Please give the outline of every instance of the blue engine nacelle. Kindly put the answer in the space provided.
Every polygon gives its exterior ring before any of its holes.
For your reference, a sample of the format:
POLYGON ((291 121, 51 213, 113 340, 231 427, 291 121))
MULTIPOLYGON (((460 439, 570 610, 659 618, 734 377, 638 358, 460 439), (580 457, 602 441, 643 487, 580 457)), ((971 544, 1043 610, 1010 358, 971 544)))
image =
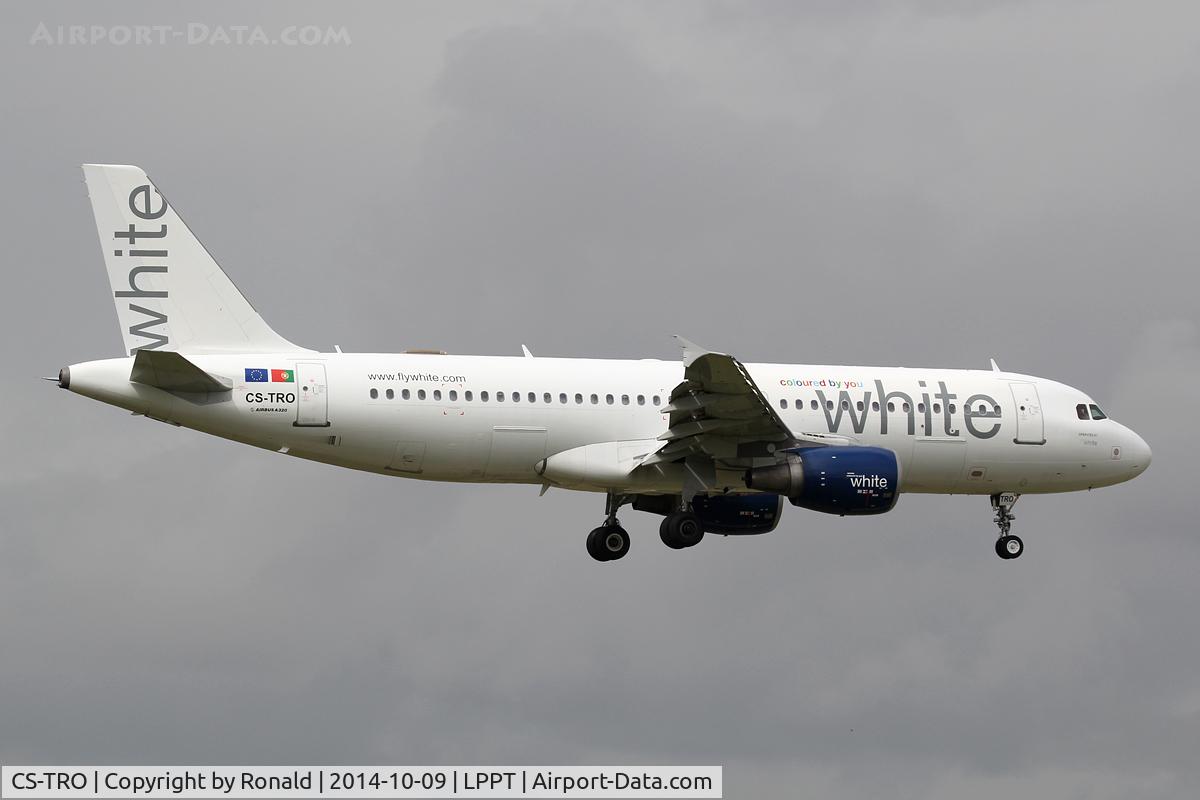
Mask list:
POLYGON ((750 469, 745 476, 746 487, 785 495, 793 505, 821 512, 843 515, 861 515, 885 513, 894 506, 898 497, 899 477, 899 464, 894 452, 885 448, 840 446, 811 448, 789 452, 786 461, 769 467, 750 469))
MULTIPOLYGON (((770 533, 777 525, 782 515, 783 505, 782 498, 778 495, 761 493, 742 495, 697 495, 692 502, 692 510, 706 532, 727 535, 745 535, 770 533)), ((678 510, 680 506, 680 497, 676 495, 640 496, 634 498, 633 507, 637 510, 666 515, 678 510)))

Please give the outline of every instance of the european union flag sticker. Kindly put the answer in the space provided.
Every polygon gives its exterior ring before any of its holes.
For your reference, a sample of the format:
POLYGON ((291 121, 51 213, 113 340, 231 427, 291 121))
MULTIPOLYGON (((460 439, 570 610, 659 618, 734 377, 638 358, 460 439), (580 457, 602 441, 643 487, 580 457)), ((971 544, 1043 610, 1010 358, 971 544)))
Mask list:
POLYGON ((269 378, 269 374, 267 370, 261 369, 251 369, 247 368, 245 371, 245 382, 268 382, 269 378))

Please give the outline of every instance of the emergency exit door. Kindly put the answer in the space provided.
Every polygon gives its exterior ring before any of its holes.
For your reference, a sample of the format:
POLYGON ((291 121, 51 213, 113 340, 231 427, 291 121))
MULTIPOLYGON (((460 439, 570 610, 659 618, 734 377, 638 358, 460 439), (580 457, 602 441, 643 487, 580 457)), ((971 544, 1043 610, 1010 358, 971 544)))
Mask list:
POLYGON ((308 363, 296 363, 297 396, 297 418, 294 425, 298 427, 326 427, 330 425, 328 418, 328 400, 325 365, 321 363, 312 362, 308 363))
POLYGON ((1040 445, 1045 444, 1044 429, 1044 421, 1038 393, 1035 384, 1024 382, 1014 382, 1010 386, 1014 401, 1017 421, 1015 443, 1040 445))

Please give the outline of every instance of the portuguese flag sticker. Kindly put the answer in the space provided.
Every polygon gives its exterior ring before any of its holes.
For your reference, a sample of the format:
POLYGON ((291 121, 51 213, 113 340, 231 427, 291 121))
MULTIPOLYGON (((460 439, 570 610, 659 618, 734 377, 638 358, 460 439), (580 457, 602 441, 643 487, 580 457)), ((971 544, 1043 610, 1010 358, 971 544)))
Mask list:
POLYGON ((272 369, 270 378, 272 382, 294 382, 294 371, 289 369, 272 369))

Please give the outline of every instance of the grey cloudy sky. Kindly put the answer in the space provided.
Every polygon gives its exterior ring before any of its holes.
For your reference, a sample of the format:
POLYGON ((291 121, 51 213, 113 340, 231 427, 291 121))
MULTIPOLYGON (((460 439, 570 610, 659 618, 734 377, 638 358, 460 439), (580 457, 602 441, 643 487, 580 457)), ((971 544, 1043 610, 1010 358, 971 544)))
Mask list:
POLYGON ((1200 206, 1200 13, 1193 2, 807 3, 20 4, 0 6, 4 256, 3 343, 7 371, 0 466, 0 763, 724 763, 727 796, 1177 798, 1200 784, 1200 623, 1197 619, 1200 546, 1192 502, 1200 437, 1191 409, 1200 395, 1197 211, 1200 206), (418 345, 475 353, 674 358, 672 332, 753 361, 982 366, 994 355, 1005 368, 1061 379, 1085 389, 1153 445, 1156 463, 1138 482, 1090 493, 1022 499, 1016 525, 1028 548, 1019 562, 997 560, 986 499, 908 496, 885 518, 845 520, 790 509, 774 535, 670 552, 656 540, 657 517, 626 512, 633 552, 619 564, 597 565, 584 554, 583 534, 603 517, 601 498, 526 487, 466 487, 400 481, 296 461, 133 417, 35 380, 69 363, 119 354, 120 340, 79 167, 85 160, 142 165, 280 334, 312 347, 385 352, 418 345), (29 45, 38 25, 261 25, 269 36, 292 24, 346 27, 352 44, 312 47, 29 45))

